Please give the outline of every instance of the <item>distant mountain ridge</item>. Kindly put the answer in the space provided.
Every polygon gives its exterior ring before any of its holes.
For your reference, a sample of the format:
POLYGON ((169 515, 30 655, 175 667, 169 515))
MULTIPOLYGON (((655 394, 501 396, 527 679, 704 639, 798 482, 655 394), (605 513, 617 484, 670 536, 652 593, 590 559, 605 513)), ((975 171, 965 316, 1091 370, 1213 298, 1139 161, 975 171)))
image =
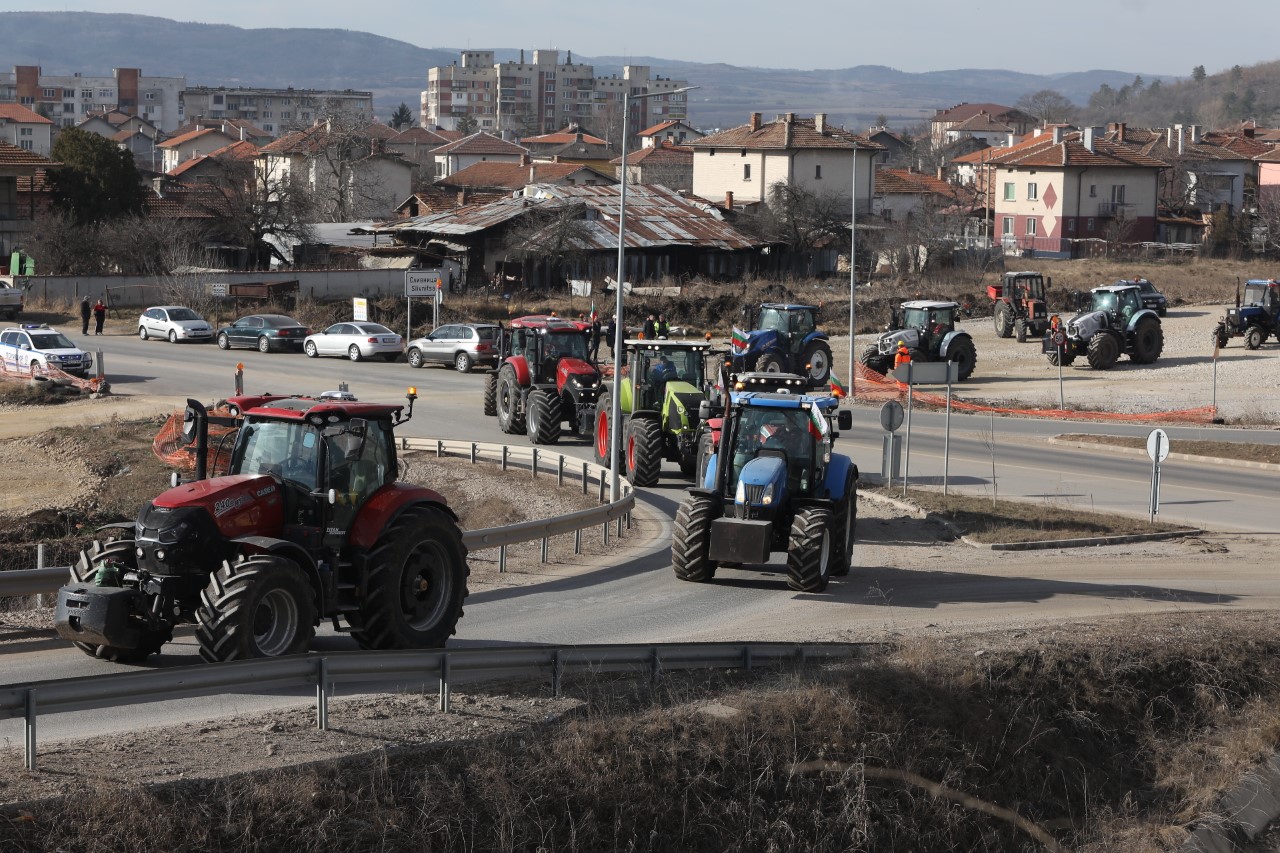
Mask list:
MULTIPOLYGON (((114 67, 137 67, 150 76, 185 76, 189 85, 223 85, 372 90, 378 114, 386 119, 399 103, 406 102, 416 115, 429 68, 458 61, 460 50, 421 48, 403 41, 351 30, 291 28, 247 29, 227 25, 181 22, 159 17, 118 13, 0 11, 0 31, 7 33, 6 60, 13 65, 39 65, 48 74, 109 75, 114 67)), ((702 88, 690 94, 690 121, 703 128, 730 127, 746 123, 750 112, 811 114, 825 111, 832 122, 858 128, 883 114, 897 129, 930 118, 936 110, 964 102, 991 102, 1012 105, 1022 96, 1048 87, 1082 105, 1104 83, 1117 88, 1133 80, 1135 72, 1098 70, 1046 75, 987 69, 966 69, 913 73, 874 64, 834 70, 771 69, 650 57, 591 56, 572 50, 574 61, 594 65, 598 76, 620 73, 624 64, 649 65, 654 73, 686 80, 702 88)), ((519 57, 519 49, 494 49, 498 62, 519 57)), ((1163 79, 1158 75, 1143 75, 1146 80, 1163 79)))

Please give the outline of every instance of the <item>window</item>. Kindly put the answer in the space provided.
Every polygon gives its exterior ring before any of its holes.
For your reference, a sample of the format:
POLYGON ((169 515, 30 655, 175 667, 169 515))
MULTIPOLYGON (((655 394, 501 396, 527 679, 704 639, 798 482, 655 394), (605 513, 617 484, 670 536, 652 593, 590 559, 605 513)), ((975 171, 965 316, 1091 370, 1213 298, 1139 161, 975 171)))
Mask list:
POLYGON ((1091 184, 1089 187, 1089 197, 1096 197, 1097 193, 1097 189, 1096 184, 1091 184))
POLYGON ((47 99, 52 99, 58 97, 58 90, 54 88, 44 88, 42 91, 42 96, 47 99))
POLYGON ((1014 182, 1006 182, 1004 185, 1004 201, 1012 201, 1016 200, 1016 188, 1014 182))
POLYGON ((93 98, 93 89, 80 89, 80 95, 81 99, 88 100, 93 98))
POLYGON ((76 106, 74 103, 64 103, 62 108, 63 113, 74 113, 76 106))
POLYGON ((110 89, 97 89, 97 97, 105 99, 115 99, 115 92, 110 89))
POLYGON ((1014 217, 1010 216, 1005 216, 1002 220, 1002 235, 1007 236, 1012 236, 1014 232, 1014 217))
POLYGON ((1027 186, 1027 200, 1038 200, 1038 186, 1036 182, 1029 182, 1027 186))
POLYGON ((749 164, 744 164, 743 171, 743 181, 751 181, 751 164, 747 163, 749 164))
POLYGON ((214 95, 212 98, 212 103, 217 104, 223 104, 225 99, 223 95, 214 95))
POLYGON ((819 164, 815 166, 815 179, 818 180, 822 179, 822 166, 819 164))
POLYGON ((1091 217, 1087 219, 1087 231, 1092 232, 1094 231, 1096 227, 1094 218, 1091 217))
POLYGON ((26 150, 33 150, 33 141, 24 139, 20 141, 20 147, 26 150))
POLYGON ((1029 217, 1026 221, 1026 236, 1033 237, 1037 235, 1037 220, 1029 217))
POLYGON ((74 99, 76 96, 76 89, 62 89, 62 97, 65 99, 74 99))
POLYGON ((33 129, 29 127, 20 127, 19 132, 20 136, 33 136, 33 129))
POLYGON ((1070 233, 1074 233, 1075 231, 1076 222, 1075 219, 1066 219, 1066 230, 1070 233))
POLYGON ((1125 202, 1125 185, 1113 185, 1111 188, 1111 199, 1113 204, 1118 205, 1123 205, 1125 202))
POLYGON ((262 113, 262 117, 265 118, 272 118, 272 111, 268 110, 267 110, 262 113))
POLYGON ((156 100, 156 92, 147 92, 143 95, 145 100, 156 100))

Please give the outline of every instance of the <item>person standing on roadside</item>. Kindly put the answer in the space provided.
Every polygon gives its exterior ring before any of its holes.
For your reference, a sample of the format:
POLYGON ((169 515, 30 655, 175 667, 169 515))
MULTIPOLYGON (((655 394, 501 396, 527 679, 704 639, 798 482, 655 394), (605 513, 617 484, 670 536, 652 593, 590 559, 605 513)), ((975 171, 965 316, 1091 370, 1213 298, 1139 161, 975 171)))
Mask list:
POLYGON ((617 322, 618 318, 615 314, 609 322, 605 333, 610 351, 611 360, 616 361, 616 354, 614 351, 617 329, 617 322))
POLYGON ((657 336, 657 325, 655 315, 650 313, 644 323, 642 329, 642 337, 647 340, 654 340, 657 336))
POLYGON ((590 359, 593 363, 598 362, 600 345, 604 332, 598 316, 593 314, 590 327, 590 342, 589 353, 590 359))
POLYGON ((90 318, 92 313, 92 307, 87 294, 82 300, 80 304, 80 314, 82 322, 82 335, 87 336, 88 332, 90 318))
POLYGON ((92 310, 95 320, 95 335, 102 335, 106 312, 106 306, 100 297, 94 305, 92 310))
POLYGON ((669 325, 664 314, 658 313, 655 331, 657 339, 667 339, 669 335, 669 325))

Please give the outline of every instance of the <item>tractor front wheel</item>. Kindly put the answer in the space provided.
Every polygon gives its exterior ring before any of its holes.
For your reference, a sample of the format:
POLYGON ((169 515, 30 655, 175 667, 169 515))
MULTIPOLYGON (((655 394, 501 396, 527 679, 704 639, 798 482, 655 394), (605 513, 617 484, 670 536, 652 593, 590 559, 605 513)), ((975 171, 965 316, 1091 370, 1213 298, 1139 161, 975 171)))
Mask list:
POLYGON ((1261 327, 1255 325, 1248 328, 1244 336, 1244 345, 1246 349, 1253 350, 1259 349, 1265 340, 1265 334, 1261 327))
POLYGON ((1140 320, 1133 333, 1132 353, 1131 358, 1135 363, 1148 364, 1155 362, 1159 357, 1163 348, 1163 333, 1161 324, 1157 319, 1147 316, 1140 320))
POLYGON ((708 582, 714 578, 717 562, 708 559, 711 525, 720 504, 716 499, 701 495, 690 495, 680 506, 676 514, 672 542, 672 567, 678 579, 693 582, 708 582))
MULTIPOLYGON (((99 568, 109 561, 122 564, 129 568, 136 568, 135 545, 132 537, 108 542, 95 541, 89 550, 81 551, 76 563, 71 566, 71 578, 74 583, 92 583, 99 568)), ((126 648, 73 641, 73 645, 91 657, 119 663, 136 663, 160 651, 162 646, 172 638, 172 628, 143 632, 137 648, 126 648)))
POLYGON ((874 345, 868 345, 859 356, 859 360, 864 366, 877 373, 883 374, 887 374, 892 366, 891 360, 886 356, 880 354, 878 346, 874 345))
POLYGON ((1086 355, 1088 362, 1093 369, 1106 370, 1114 366, 1120 355, 1120 348, 1115 336, 1106 332, 1100 332, 1092 337, 1089 341, 1086 355))
POLYGON ((818 593, 825 590, 830 578, 833 552, 832 541, 833 523, 831 510, 819 507, 806 507, 796 512, 790 535, 787 564, 788 574, 788 585, 791 589, 803 592, 818 593))
POLYGON ((615 466, 610 462, 612 446, 612 437, 610 429, 610 422, 612 415, 611 404, 611 394, 607 391, 600 394, 596 403, 594 422, 593 441, 594 460, 597 464, 611 469, 615 466))
POLYGON ((834 577, 847 576, 850 570, 856 531, 857 505, 856 481, 851 472, 846 479, 844 497, 836 507, 833 534, 833 543, 830 574, 834 577))
POLYGON ((1053 366, 1058 366, 1061 361, 1061 366, 1066 367, 1071 365, 1075 358, 1075 353, 1067 345, 1060 349, 1055 348, 1046 353, 1049 363, 1053 366))
POLYGON ((527 435, 534 444, 553 444, 558 442, 561 432, 562 415, 560 397, 553 391, 542 389, 536 389, 529 394, 526 421, 527 435))
MULTIPOLYGON (((483 415, 492 417, 497 415, 497 372, 493 371, 486 374, 483 395, 483 415)), ((412 363, 412 351, 411 352, 411 365, 412 363)), ((418 360, 421 361, 421 355, 418 360)))
POLYGON ((224 562, 201 594, 201 604, 196 613, 196 636, 201 657, 208 662, 217 662, 305 653, 315 633, 317 612, 314 590, 300 567, 291 560, 267 554, 255 554, 224 562))
POLYGON ((663 435, 661 427, 657 421, 647 418, 633 418, 627 424, 625 457, 627 477, 635 487, 649 487, 658 483, 663 455, 663 435))
POLYGON ((469 572, 466 549, 459 526, 441 510, 427 505, 418 505, 405 510, 383 531, 369 555, 366 593, 357 610, 347 616, 354 637, 362 649, 375 650, 424 648, 444 646, 462 616, 469 572))
POLYGON ((977 355, 976 348, 971 338, 964 336, 954 339, 948 349, 947 360, 956 363, 958 367, 958 381, 964 381, 972 374, 976 365, 977 355))
POLYGON ((772 353, 768 353, 759 358, 754 369, 758 372, 771 373, 784 373, 788 372, 786 364, 780 355, 772 353))
POLYGON ((1028 328, 1026 319, 1019 318, 1015 321, 1014 328, 1015 336, 1018 343, 1025 343, 1027 339, 1028 328))
POLYGON ((803 354, 804 369, 811 385, 816 387, 828 385, 832 365, 832 353, 829 345, 826 341, 815 340, 808 345, 803 354))
POLYGON ((513 368, 509 364, 503 366, 498 372, 496 394, 496 412, 500 428, 505 434, 517 434, 525 429, 525 416, 520 410, 521 388, 513 368))

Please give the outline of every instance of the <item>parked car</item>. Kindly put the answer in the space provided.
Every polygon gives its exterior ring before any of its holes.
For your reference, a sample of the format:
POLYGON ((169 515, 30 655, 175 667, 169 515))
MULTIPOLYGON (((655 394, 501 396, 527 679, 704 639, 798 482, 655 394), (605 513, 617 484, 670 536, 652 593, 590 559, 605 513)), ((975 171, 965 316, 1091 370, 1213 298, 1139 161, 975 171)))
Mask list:
POLYGON ((93 365, 93 356, 79 349, 61 332, 44 324, 26 324, 0 331, 0 358, 7 369, 37 375, 51 367, 82 377, 87 376, 93 365))
POLYGON ((497 367, 499 354, 498 347, 501 327, 495 324, 469 323, 439 326, 428 335, 409 341, 407 353, 409 364, 417 369, 429 363, 450 364, 460 372, 466 373, 479 363, 497 367))
POLYGON ((1143 308, 1154 310, 1160 318, 1167 315, 1168 303, 1166 296, 1157 289, 1153 283, 1146 279, 1139 278, 1132 280, 1120 280, 1115 283, 1119 285, 1136 285, 1139 289, 1139 293, 1143 308))
POLYGON ((306 356, 314 358, 320 356, 346 356, 353 362, 380 355, 385 361, 395 361, 402 352, 402 338, 390 329, 380 324, 368 322, 343 322, 331 326, 323 331, 306 337, 303 347, 306 356))
POLYGON ((246 347, 255 348, 264 353, 276 349, 301 351, 306 336, 310 334, 309 329, 291 317, 275 314, 247 315, 219 330, 216 338, 219 348, 246 347))
POLYGON ((138 324, 138 334, 143 341, 153 337, 167 339, 171 344, 182 340, 206 342, 213 340, 213 327, 197 313, 188 307, 178 306, 159 306, 146 309, 140 316, 138 324))

